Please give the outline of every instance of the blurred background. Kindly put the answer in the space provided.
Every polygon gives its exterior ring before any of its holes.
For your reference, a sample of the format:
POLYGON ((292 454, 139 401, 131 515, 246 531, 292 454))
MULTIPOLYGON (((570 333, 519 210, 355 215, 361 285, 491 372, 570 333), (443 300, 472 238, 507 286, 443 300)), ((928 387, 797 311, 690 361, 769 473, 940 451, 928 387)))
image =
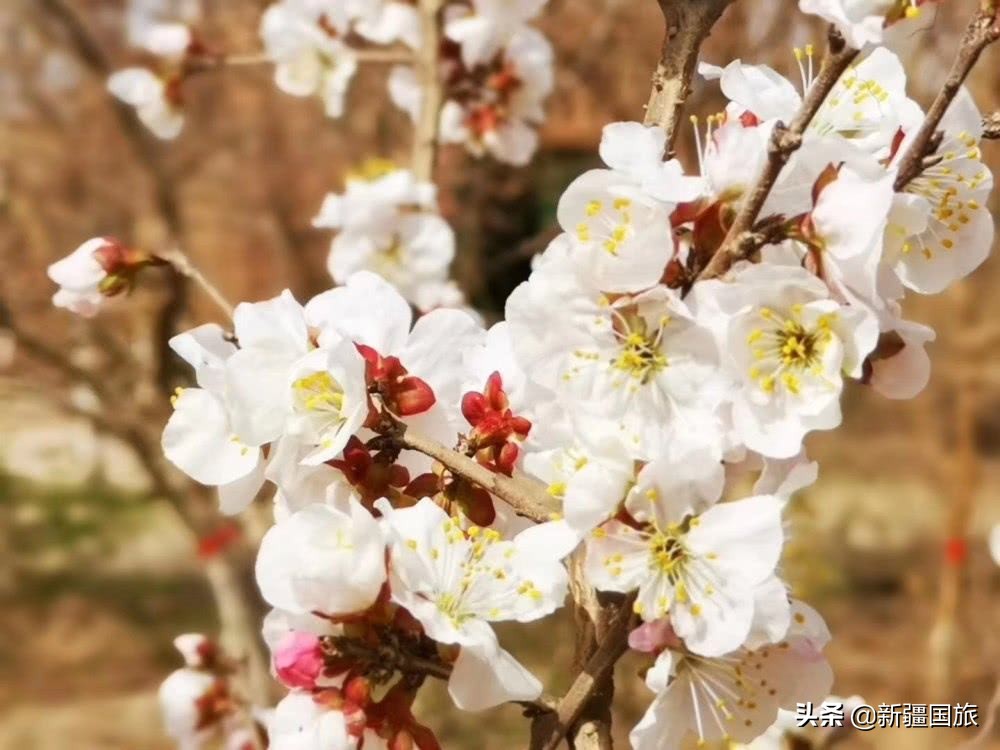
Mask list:
MULTIPOLYGON (((288 286, 302 299, 327 287, 328 236, 309 225, 327 191, 342 189, 344 172, 366 157, 408 158, 410 126, 386 99, 384 68, 364 69, 354 83, 345 119, 328 121, 317 101, 291 98, 275 89, 268 66, 212 71, 185 84, 187 127, 178 141, 163 146, 150 140, 105 94, 106 74, 143 58, 128 46, 128 5, 121 0, 3 0, 0 9, 0 536, 0 749, 166 749, 154 693, 165 675, 180 664, 170 640, 181 631, 244 633, 255 630, 262 610, 251 581, 252 547, 269 520, 267 498, 237 524, 217 518, 212 496, 179 479, 159 458, 158 440, 170 391, 188 376, 164 347, 165 333, 216 319, 211 304, 166 275, 150 274, 132 296, 88 322, 52 308, 45 267, 94 235, 112 234, 140 247, 178 243, 231 300, 264 300, 288 286), (220 625, 217 604, 236 601, 220 625)), ((1000 518, 1000 296, 993 296, 1000 269, 995 258, 942 297, 907 300, 908 316, 937 328, 931 385, 913 402, 890 403, 858 385, 848 392, 843 428, 810 438, 810 452, 820 463, 820 481, 792 504, 793 536, 783 565, 798 594, 813 603, 830 622, 837 694, 863 696, 868 703, 977 702, 982 722, 1000 677, 1000 572, 989 557, 984 535, 1000 518)), ((557 196, 578 173, 594 164, 602 125, 613 120, 640 119, 661 41, 662 21, 655 0, 552 0, 540 24, 557 48, 557 82, 539 156, 525 170, 471 160, 459 151, 444 150, 439 168, 442 210, 459 234, 456 277, 476 306, 492 319, 551 236, 557 196)), ((794 0, 736 0, 704 48, 703 60, 765 62, 798 81, 792 47, 823 40, 822 29, 798 13, 794 0)), ((895 36, 910 77, 910 94, 926 106, 943 79, 974 0, 948 0, 926 10, 922 30, 895 36)), ((265 0, 178 0, 176 13, 198 12, 197 29, 210 47, 238 54, 259 52, 257 26, 265 0)), ((449 710, 443 702, 422 712, 447 747, 504 748, 522 745, 525 727, 514 709, 491 713, 486 734, 481 719, 449 710)), ((558 617, 507 642, 557 690, 565 686, 572 647, 571 623, 558 617)), ((951 748, 973 737, 974 730, 884 729, 848 738, 843 748, 951 748)), ((623 738, 650 698, 627 659, 620 667, 618 732, 623 738)), ((970 84, 984 113, 1000 109, 1000 49, 991 49, 970 84)), ((698 84, 688 111, 705 116, 723 108, 716 88, 698 84)), ((984 144, 985 160, 1000 168, 1000 141, 984 144)), ((679 138, 680 157, 693 166, 690 132, 679 138)))

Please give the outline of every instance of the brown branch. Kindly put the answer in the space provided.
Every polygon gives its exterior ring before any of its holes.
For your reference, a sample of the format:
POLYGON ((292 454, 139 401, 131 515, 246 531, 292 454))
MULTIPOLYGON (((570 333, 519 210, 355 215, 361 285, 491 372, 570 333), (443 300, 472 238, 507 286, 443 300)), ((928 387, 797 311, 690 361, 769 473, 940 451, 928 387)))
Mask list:
POLYGON ((924 168, 924 158, 933 152, 935 139, 940 123, 963 84, 985 49, 1000 38, 1000 20, 997 0, 983 0, 979 9, 966 28, 960 47, 944 84, 928 111, 921 126, 909 148, 901 160, 894 185, 895 191, 900 192, 915 178, 921 174, 924 168))
POLYGON ((847 46, 841 34, 831 26, 829 34, 829 53, 819 74, 808 91, 800 110, 788 126, 778 123, 775 127, 769 144, 767 161, 755 184, 746 197, 721 246, 698 277, 699 280, 715 278, 726 272, 736 261, 748 257, 758 246, 759 238, 754 235, 753 229, 758 216, 783 169, 793 154, 801 146, 803 135, 836 83, 858 55, 858 51, 847 46))
MULTIPOLYGON (((570 688, 559 702, 554 716, 548 715, 541 716, 534 722, 530 750, 556 750, 569 732, 579 729, 578 725, 595 696, 610 685, 615 664, 628 649, 627 638, 633 623, 633 607, 635 596, 626 597, 618 606, 609 605, 606 630, 598 642, 598 647, 578 674, 570 688)), ((601 702, 609 705, 610 699, 601 702)))
POLYGON ((560 510, 558 502, 550 495, 540 483, 526 477, 512 478, 493 472, 467 456, 446 447, 414 431, 402 423, 396 423, 395 430, 391 437, 400 447, 417 451, 437 461, 453 472, 479 485, 506 502, 519 514, 540 523, 551 520, 560 510))
POLYGON ((177 273, 197 284, 231 321, 235 310, 233 306, 215 285, 206 278, 185 253, 178 248, 175 248, 165 252, 158 253, 157 256, 172 266, 177 273))
POLYGON ((988 139, 1000 139, 1000 110, 990 115, 985 116, 983 122, 983 138, 988 139))
POLYGON ((432 181, 436 162, 440 112, 444 102, 444 88, 440 68, 440 49, 442 41, 441 12, 445 0, 418 0, 421 29, 421 45, 416 57, 416 70, 422 93, 421 105, 414 133, 412 171, 418 181, 432 181))
MULTIPOLYGON (((242 68, 269 64, 273 62, 272 57, 265 52, 230 54, 198 57, 184 61, 184 73, 189 74, 197 74, 217 71, 227 68, 242 68)), ((355 60, 360 63, 381 64, 412 64, 415 59, 414 53, 405 48, 382 49, 378 48, 358 48, 347 45, 355 60)))
POLYGON ((699 50, 715 24, 733 0, 658 0, 665 22, 665 36, 659 62, 652 78, 652 89, 646 109, 645 125, 659 125, 667 133, 667 152, 671 153, 684 103, 691 92, 691 81, 695 71, 699 50))

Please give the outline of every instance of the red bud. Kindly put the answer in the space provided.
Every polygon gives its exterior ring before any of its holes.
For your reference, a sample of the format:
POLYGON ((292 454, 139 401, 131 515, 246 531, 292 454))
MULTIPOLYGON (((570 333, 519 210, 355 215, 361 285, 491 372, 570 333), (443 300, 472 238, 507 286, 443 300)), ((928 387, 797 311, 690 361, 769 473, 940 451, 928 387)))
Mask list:
POLYGON ((463 395, 461 407, 463 415, 472 426, 477 426, 485 415, 488 407, 486 398, 483 394, 475 392, 470 392, 463 395))
POLYGON ((414 376, 407 376, 398 382, 398 387, 392 390, 395 398, 396 412, 401 416, 411 416, 428 411, 436 403, 436 398, 432 389, 425 381, 414 376))
POLYGON ((346 682, 343 689, 346 700, 363 709, 371 702, 372 688, 368 679, 361 676, 357 676, 352 678, 346 682))

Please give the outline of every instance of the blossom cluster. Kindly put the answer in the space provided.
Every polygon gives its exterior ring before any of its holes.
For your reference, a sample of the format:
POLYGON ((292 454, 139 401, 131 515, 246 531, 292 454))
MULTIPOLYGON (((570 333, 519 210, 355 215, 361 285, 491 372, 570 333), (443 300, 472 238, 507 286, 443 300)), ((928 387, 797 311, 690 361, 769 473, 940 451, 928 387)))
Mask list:
MULTIPOLYGON (((764 168, 776 128, 793 118, 814 83, 812 48, 799 51, 800 88, 768 67, 741 63, 699 68, 729 100, 725 112, 695 123, 698 171, 666 158, 667 134, 658 127, 623 121, 605 127, 599 150, 605 166, 574 179, 558 202, 560 234, 535 261, 531 275, 507 300, 504 320, 486 329, 478 317, 452 307, 447 272, 455 240, 436 212, 434 187, 384 163, 370 164, 326 201, 315 224, 337 230, 329 268, 339 285, 301 304, 287 291, 270 300, 236 306, 231 332, 211 323, 174 337, 170 347, 193 367, 198 386, 177 390, 162 441, 165 456, 192 479, 218 489, 222 511, 237 514, 272 484, 275 522, 262 541, 254 571, 262 596, 273 609, 263 626, 276 675, 289 692, 266 721, 271 750, 439 746, 412 710, 425 676, 445 678, 455 706, 471 711, 540 698, 541 682, 501 645, 492 623, 535 621, 560 609, 569 589, 568 559, 584 584, 623 600, 635 616, 628 646, 647 658, 644 680, 654 697, 630 738, 635 750, 673 750, 711 741, 752 742, 798 702, 822 702, 833 680, 823 649, 831 636, 818 612, 791 596, 778 568, 786 536, 783 513, 793 493, 815 482, 817 468, 803 449, 808 434, 840 425, 842 395, 851 381, 891 398, 912 398, 929 382, 931 329, 902 317, 905 294, 937 294, 984 262, 993 240, 994 223, 985 206, 993 181, 979 150, 982 117, 964 89, 956 96, 916 177, 899 173, 923 120, 899 59, 883 46, 865 51, 833 87, 770 191, 754 228, 760 246, 719 275, 706 273, 764 168), (524 506, 510 486, 544 500, 542 513, 524 506)), ((514 162, 535 147, 500 78, 516 76, 518 97, 538 90, 507 57, 541 38, 525 24, 544 3, 476 1, 445 6, 449 98, 442 119, 464 122, 466 140, 514 162), (499 99, 465 98, 467 79, 484 83, 499 99), (489 138, 469 123, 502 122, 489 138)), ((129 255, 111 240, 94 240, 49 271, 61 287, 55 302, 90 314, 100 297, 122 289, 149 258, 129 255)), ((348 30, 410 44, 403 24, 378 26, 347 2, 339 15, 312 17, 333 44, 348 30)), ((284 0, 267 13, 282 20, 324 4, 284 0)), ((293 79, 315 63, 293 55, 278 72, 293 79)), ((365 3, 399 19, 413 17, 406 3, 365 3)), ((405 95, 409 72, 393 73, 394 87, 405 95)), ((899 5, 880 3, 883 27, 899 5)), ((325 67, 342 49, 316 53, 325 67)))
MULTIPOLYGON (((537 127, 544 121, 543 104, 554 86, 553 53, 548 40, 528 23, 540 13, 548 0, 448 0, 441 11, 444 39, 438 54, 437 75, 445 92, 437 141, 464 145, 469 152, 517 165, 527 164, 538 147, 537 127)), ((274 80, 279 89, 295 97, 319 97, 329 118, 344 115, 348 91, 362 61, 400 62, 389 73, 388 90, 393 102, 418 121, 424 94, 414 64, 424 41, 420 13, 413 0, 276 0, 262 14, 260 29, 265 59, 275 65, 274 80)), ((205 68, 221 66, 234 59, 208 47, 190 26, 198 16, 189 12, 177 20, 167 20, 147 10, 130 15, 130 39, 153 58, 149 64, 117 71, 108 79, 109 90, 123 102, 134 107, 143 123, 160 139, 177 138, 184 125, 183 86, 187 78, 205 68)))
POLYGON ((216 643, 202 635, 193 633, 178 636, 173 643, 183 658, 185 666, 172 672, 161 685, 158 696, 166 731, 181 750, 196 750, 220 739, 227 750, 253 750, 257 745, 255 736, 257 719, 243 710, 241 699, 231 682, 234 667, 216 643))
POLYGON ((393 284, 408 301, 420 310, 430 310, 439 307, 460 307, 463 302, 462 294, 450 277, 449 270, 455 254, 455 235, 450 225, 437 212, 435 185, 415 180, 412 173, 384 160, 369 160, 359 170, 348 174, 344 193, 328 195, 312 224, 318 228, 335 230, 337 234, 332 242, 327 266, 334 282, 342 285, 356 272, 364 270, 378 274, 393 284))
MULTIPOLYGON (((547 39, 528 23, 541 12, 548 0, 460 0, 446 4, 444 9, 446 42, 443 47, 440 72, 444 83, 445 102, 440 115, 440 142, 462 144, 473 155, 480 156, 487 153, 497 160, 516 165, 528 163, 538 147, 537 126, 544 121, 543 103, 554 87, 553 51, 547 39)), ((418 120, 423 98, 420 79, 412 67, 398 66, 390 73, 389 92, 394 103, 409 114, 414 121, 418 120)))

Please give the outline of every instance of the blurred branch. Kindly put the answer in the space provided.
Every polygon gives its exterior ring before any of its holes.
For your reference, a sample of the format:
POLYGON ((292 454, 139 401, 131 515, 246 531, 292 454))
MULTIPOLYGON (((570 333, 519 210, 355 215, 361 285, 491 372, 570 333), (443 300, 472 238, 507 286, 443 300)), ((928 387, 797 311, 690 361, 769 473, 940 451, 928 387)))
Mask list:
MULTIPOLYGON (((0 326, 12 332, 18 347, 34 359, 73 380, 82 382, 92 389, 101 404, 98 412, 82 408, 67 398, 46 393, 44 398, 64 412, 87 420, 97 432, 114 437, 132 450, 150 481, 151 496, 163 499, 174 509, 178 517, 197 539, 201 539, 213 531, 218 522, 217 514, 211 508, 211 497, 206 497, 204 502, 196 502, 194 496, 207 494, 208 490, 192 483, 183 488, 170 479, 170 471, 161 452, 158 439, 151 435, 147 421, 129 417, 129 411, 116 408, 117 401, 96 375, 76 365, 62 352, 46 344, 18 327, 9 308, 0 299, 0 326)), ((217 607, 222 636, 230 650, 245 660, 248 691, 257 705, 266 705, 270 680, 267 660, 262 651, 254 622, 255 613, 232 560, 217 555, 205 563, 205 572, 217 607)))
MULTIPOLYGON (((155 146, 131 107, 108 95, 122 132, 130 142, 153 183, 157 208, 174 244, 182 242, 184 228, 175 189, 162 164, 155 146)), ((189 301, 187 278, 174 268, 168 271, 168 299, 161 308, 156 324, 157 370, 157 381, 162 392, 166 394, 172 390, 178 365, 167 342, 176 333, 189 301)), ((99 44, 76 13, 65 0, 38 0, 38 4, 63 30, 78 59, 103 83, 111 72, 111 65, 99 44)))
POLYGON ((901 191, 915 178, 921 174, 924 168, 923 158, 935 150, 934 141, 942 119, 984 50, 1000 38, 1000 7, 997 0, 981 0, 980 8, 967 27, 960 46, 943 87, 938 93, 913 141, 901 160, 894 186, 897 192, 901 191))
POLYGON ((998 712, 1000 712, 1000 680, 998 680, 990 701, 986 709, 985 718, 979 730, 973 738, 958 746, 958 750, 973 750, 973 748, 979 747, 989 740, 996 725, 998 712))
POLYGON ((678 124, 685 102, 691 91, 691 83, 700 49, 715 23, 733 0, 658 0, 665 22, 665 35, 659 63, 653 75, 651 94, 646 108, 645 125, 660 125, 667 134, 667 152, 672 152, 678 124))
MULTIPOLYGON (((255 53, 211 56, 201 57, 185 61, 185 73, 203 73, 230 67, 248 67, 271 64, 273 60, 266 52, 255 53)), ((389 64, 412 64, 415 59, 414 53, 405 48, 391 49, 364 49, 350 48, 353 56, 358 63, 389 64)))
MULTIPOLYGON (((570 590, 574 603, 577 639, 575 651, 575 668, 581 672, 585 671, 588 662, 609 637, 619 638, 619 643, 624 644, 627 637, 627 631, 612 637, 610 631, 618 609, 614 601, 607 603, 603 602, 597 592, 587 579, 584 568, 586 551, 579 547, 569 562, 570 590)), ((605 750, 613 747, 611 732, 612 724, 612 708, 615 692, 613 666, 594 681, 592 691, 568 735, 572 746, 578 750, 605 750)), ((630 613, 632 606, 630 602, 627 606, 630 613)))
POLYGON ((489 259, 487 263, 487 276, 492 277, 504 272, 510 268, 521 263, 530 262, 532 258, 542 252, 562 231, 558 224, 554 224, 545 228, 533 236, 529 237, 511 249, 489 259))
POLYGON ((1000 139, 1000 111, 984 117, 983 128, 984 128, 983 137, 987 139, 1000 139))
POLYGON ((775 125, 768 149, 767 161, 755 184, 743 200, 742 206, 719 249, 699 275, 699 279, 710 279, 722 275, 737 261, 750 256, 759 246, 761 239, 753 230, 756 220, 784 167, 792 156, 801 146, 803 135, 836 83, 858 55, 858 50, 847 46, 842 35, 831 25, 829 32, 829 51, 822 68, 806 95, 800 110, 787 127, 780 122, 775 125))
POLYGON ((51 346, 20 328, 10 308, 2 298, 0 298, 0 329, 6 329, 12 334, 19 349, 23 351, 37 361, 61 373, 73 381, 81 382, 89 387, 99 399, 104 400, 110 397, 104 381, 95 374, 75 364, 60 350, 51 346))
POLYGON ((412 171, 417 181, 433 181, 436 158, 440 112, 444 102, 444 89, 440 68, 440 48, 442 39, 440 14, 445 0, 418 0, 421 30, 421 46, 415 60, 418 78, 422 93, 421 105, 413 141, 413 158, 412 171))

